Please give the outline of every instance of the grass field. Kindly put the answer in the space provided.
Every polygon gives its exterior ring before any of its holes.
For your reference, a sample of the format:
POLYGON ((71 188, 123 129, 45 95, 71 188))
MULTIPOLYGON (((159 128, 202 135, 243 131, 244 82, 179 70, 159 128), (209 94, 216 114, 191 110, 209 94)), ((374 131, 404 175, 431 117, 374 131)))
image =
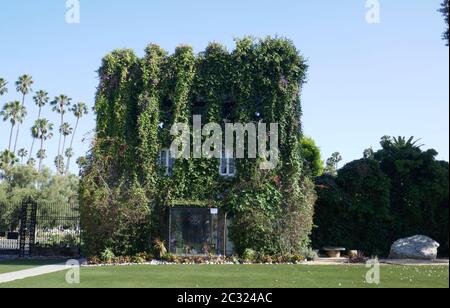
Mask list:
POLYGON ((425 266, 417 267, 395 266, 381 266, 381 284, 377 286, 366 284, 365 279, 367 269, 363 266, 343 266, 273 265, 203 265, 197 266, 179 265, 159 266, 137 265, 138 266, 81 268, 81 284, 73 286, 65 283, 65 272, 61 272, 4 284, 0 284, 0 288, 12 288, 21 287, 34 288, 38 287, 61 288, 77 287, 82 288, 107 287, 128 288, 140 287, 151 288, 300 288, 357 288, 370 287, 393 288, 449 288, 449 266, 425 266))

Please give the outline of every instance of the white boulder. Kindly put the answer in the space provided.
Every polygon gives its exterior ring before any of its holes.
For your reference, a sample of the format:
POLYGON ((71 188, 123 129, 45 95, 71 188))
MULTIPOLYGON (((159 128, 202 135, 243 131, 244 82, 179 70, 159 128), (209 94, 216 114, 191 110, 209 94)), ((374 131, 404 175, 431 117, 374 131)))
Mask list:
POLYGON ((429 237, 420 235, 398 240, 392 245, 390 254, 389 259, 403 259, 426 260, 436 260, 438 253, 438 249, 441 245, 429 237))

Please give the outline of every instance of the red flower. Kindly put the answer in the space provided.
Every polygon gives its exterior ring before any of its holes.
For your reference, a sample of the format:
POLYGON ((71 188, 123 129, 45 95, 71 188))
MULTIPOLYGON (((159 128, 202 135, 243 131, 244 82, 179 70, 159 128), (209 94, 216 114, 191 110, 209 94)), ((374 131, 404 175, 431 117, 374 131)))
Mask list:
POLYGON ((276 176, 274 179, 274 180, 277 186, 278 184, 278 187, 281 183, 281 177, 280 176, 276 176))
POLYGON ((328 189, 328 186, 321 184, 323 185, 317 185, 318 188, 322 190, 327 189, 328 189))

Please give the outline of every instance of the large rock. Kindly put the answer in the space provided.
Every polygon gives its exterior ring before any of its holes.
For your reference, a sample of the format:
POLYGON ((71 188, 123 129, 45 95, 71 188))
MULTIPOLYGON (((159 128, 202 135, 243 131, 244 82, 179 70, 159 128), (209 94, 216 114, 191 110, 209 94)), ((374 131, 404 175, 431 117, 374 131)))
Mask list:
POLYGON ((394 259, 404 259, 427 260, 433 260, 437 259, 438 249, 441 245, 435 241, 427 236, 418 235, 409 238, 401 239, 394 243, 392 246, 389 258, 394 259))

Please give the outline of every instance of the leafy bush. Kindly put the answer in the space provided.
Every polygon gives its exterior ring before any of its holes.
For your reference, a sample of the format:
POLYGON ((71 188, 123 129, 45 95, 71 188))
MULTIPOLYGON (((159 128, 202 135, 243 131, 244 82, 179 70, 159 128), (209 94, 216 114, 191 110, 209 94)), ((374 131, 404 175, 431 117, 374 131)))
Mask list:
POLYGON ((257 252, 251 249, 245 249, 244 253, 242 255, 242 259, 246 262, 250 262, 252 263, 256 261, 258 256, 257 252))
POLYGON ((358 252, 356 255, 351 256, 350 255, 348 259, 349 263, 354 264, 365 264, 368 260, 369 258, 366 257, 363 252, 359 251, 358 252))
POLYGON ((310 261, 314 261, 318 259, 319 257, 318 252, 314 250, 311 248, 306 248, 301 250, 300 254, 303 255, 306 260, 310 261))
MULTIPOLYGON (((171 263, 180 264, 181 262, 181 258, 172 254, 168 253, 166 253, 161 257, 161 261, 163 261, 171 263)), ((205 259, 203 258, 202 258, 203 260, 205 259)))
POLYGON ((413 139, 384 137, 381 142, 382 149, 364 159, 351 162, 339 171, 337 177, 323 176, 317 179, 316 186, 318 197, 316 208, 315 225, 312 238, 314 247, 319 249, 326 246, 341 246, 349 249, 360 250, 372 255, 387 256, 393 241, 417 234, 427 235, 441 243, 440 255, 448 256, 449 238, 449 201, 449 166, 447 162, 436 161, 436 151, 432 150, 422 151, 420 146, 413 139))
POLYGON ((297 263, 301 263, 305 261, 306 259, 307 258, 303 255, 299 254, 295 254, 295 255, 290 256, 290 262, 295 264, 297 263))
POLYGON ((116 261, 116 256, 112 250, 108 248, 101 253, 101 260, 106 263, 111 264, 109 263, 114 263, 115 259, 116 261))

